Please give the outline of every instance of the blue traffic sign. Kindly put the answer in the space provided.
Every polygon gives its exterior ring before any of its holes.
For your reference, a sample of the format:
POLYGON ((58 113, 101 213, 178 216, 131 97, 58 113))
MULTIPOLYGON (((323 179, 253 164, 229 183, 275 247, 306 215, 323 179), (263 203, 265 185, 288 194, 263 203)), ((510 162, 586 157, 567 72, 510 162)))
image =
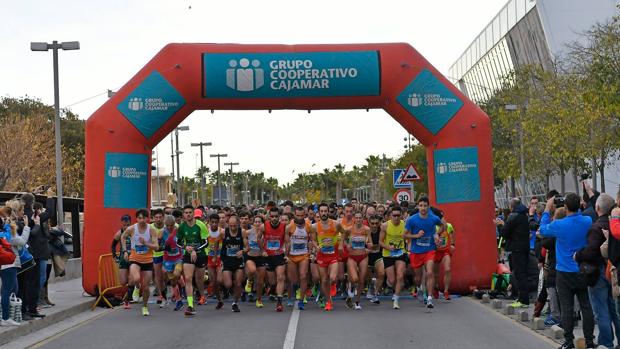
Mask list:
POLYGON ((405 171, 405 169, 394 169, 393 172, 393 187, 397 189, 400 188, 410 188, 412 183, 408 182, 402 181, 403 175, 405 171))

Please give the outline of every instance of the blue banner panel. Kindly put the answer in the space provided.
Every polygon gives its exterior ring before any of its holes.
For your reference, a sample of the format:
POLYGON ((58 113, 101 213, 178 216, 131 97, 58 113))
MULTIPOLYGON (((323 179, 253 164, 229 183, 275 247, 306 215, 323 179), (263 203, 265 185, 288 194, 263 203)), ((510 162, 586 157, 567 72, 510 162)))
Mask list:
POLYGON ((147 154, 117 153, 106 153, 105 166, 104 189, 104 208, 147 208, 148 172, 150 168, 147 154))
POLYGON ((397 99, 400 105, 404 108, 426 128, 432 133, 436 134, 447 124, 463 105, 463 102, 455 95, 427 69, 423 69, 416 77, 401 93, 397 99))
POLYGON ((380 72, 379 55, 377 51, 352 51, 348 52, 319 52, 283 53, 203 53, 204 89, 204 98, 271 98, 361 96, 375 96, 380 94, 380 72))
POLYGON ((434 165, 437 203, 447 203, 473 201, 480 201, 480 177, 479 170, 478 151, 476 147, 467 147, 463 148, 453 148, 434 150, 434 165))
POLYGON ((184 99, 170 83, 159 73, 154 71, 116 107, 146 138, 149 138, 162 126, 186 103, 184 99))

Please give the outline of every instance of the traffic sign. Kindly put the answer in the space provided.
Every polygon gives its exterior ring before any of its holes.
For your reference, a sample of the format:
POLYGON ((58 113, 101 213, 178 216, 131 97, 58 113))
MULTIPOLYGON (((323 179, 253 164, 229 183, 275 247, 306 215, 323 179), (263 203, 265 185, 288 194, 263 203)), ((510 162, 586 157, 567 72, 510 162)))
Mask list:
POLYGON ((395 189, 404 188, 410 188, 411 184, 402 180, 405 169, 394 169, 393 172, 393 186, 395 189))
POLYGON ((405 182, 420 181, 423 179, 422 178, 419 174, 413 163, 410 163, 406 169, 402 177, 402 181, 405 182))
POLYGON ((412 197, 411 195, 411 191, 408 189, 400 189, 395 192, 393 197, 395 201, 399 203, 403 201, 410 201, 412 197))

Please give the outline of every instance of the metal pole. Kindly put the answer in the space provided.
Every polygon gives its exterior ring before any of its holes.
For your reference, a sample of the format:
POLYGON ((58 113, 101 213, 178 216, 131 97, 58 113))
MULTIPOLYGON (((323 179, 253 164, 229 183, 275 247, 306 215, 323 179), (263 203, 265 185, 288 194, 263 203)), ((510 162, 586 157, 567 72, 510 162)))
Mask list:
POLYGON ((200 150, 200 163, 201 169, 201 196, 202 204, 206 206, 206 195, 205 182, 205 178, 203 170, 204 166, 203 157, 203 147, 201 143, 200 150))
POLYGON ((520 181, 522 193, 522 202, 525 202, 527 200, 526 195, 526 190, 525 169, 524 151, 523 138, 523 127, 521 123, 520 126, 519 130, 520 146, 520 158, 521 176, 520 181))
POLYGON ((218 203, 221 207, 221 194, 220 177, 220 170, 221 172, 220 161, 221 157, 218 153, 218 173, 217 177, 218 195, 218 203))
POLYGON ((157 189, 157 193, 158 197, 157 198, 158 206, 161 205, 161 189, 159 171, 159 167, 158 162, 159 158, 158 153, 158 149, 156 147, 156 171, 157 189))
POLYGON ((178 129, 175 129, 176 147, 176 151, 177 159, 176 157, 177 173, 177 194, 179 205, 181 208, 184 204, 183 196, 181 192, 182 188, 181 178, 180 173, 179 148, 178 129))
MULTIPOLYGON (((59 87, 58 50, 59 46, 57 41, 53 41, 53 54, 54 88, 55 127, 55 156, 56 176, 57 198, 57 213, 58 227, 62 229, 64 222, 63 193, 62 172, 61 143, 60 114, 59 103, 59 87)), ((78 229, 72 229, 74 233, 79 233, 79 226, 78 229)))

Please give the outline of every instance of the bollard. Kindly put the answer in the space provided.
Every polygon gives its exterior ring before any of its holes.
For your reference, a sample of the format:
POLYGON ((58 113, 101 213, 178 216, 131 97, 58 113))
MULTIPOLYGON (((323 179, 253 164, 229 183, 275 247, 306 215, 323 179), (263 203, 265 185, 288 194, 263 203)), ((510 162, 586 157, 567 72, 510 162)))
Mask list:
POLYGON ((578 349, 586 349, 586 345, 585 338, 581 337, 578 337, 575 341, 575 348, 578 349))
POLYGON ((503 305, 503 304, 502 300, 498 299, 494 299, 493 301, 492 299, 492 305, 493 309, 501 309, 503 305))
POLYGON ((486 294, 486 293, 482 295, 482 303, 490 303, 490 298, 489 294, 486 294))
POLYGON ((560 339, 563 337, 564 333, 563 329, 557 325, 555 325, 551 327, 551 334, 553 339, 560 339))
POLYGON ((534 318, 533 321, 532 325, 532 329, 537 330, 544 330, 545 328, 544 319, 540 318, 534 318))
POLYGON ((514 315, 515 313, 515 308, 510 305, 505 305, 503 309, 505 315, 514 315))
POLYGON ((529 321, 529 312, 527 310, 523 310, 519 312, 519 319, 521 322, 525 322, 529 321))

